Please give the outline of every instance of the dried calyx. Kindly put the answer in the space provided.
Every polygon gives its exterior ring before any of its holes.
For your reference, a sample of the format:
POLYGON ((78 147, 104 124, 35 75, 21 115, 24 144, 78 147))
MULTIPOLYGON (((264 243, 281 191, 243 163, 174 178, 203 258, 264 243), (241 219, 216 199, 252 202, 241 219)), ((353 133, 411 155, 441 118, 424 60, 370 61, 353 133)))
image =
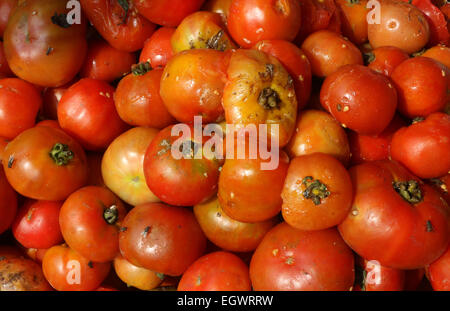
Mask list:
POLYGON ((306 186, 306 189, 302 192, 303 196, 307 199, 311 199, 314 203, 316 205, 317 205, 321 204, 321 200, 327 198, 330 194, 330 192, 325 184, 323 184, 320 180, 316 180, 311 176, 307 176, 302 180, 302 184, 306 186))
POLYGON ((414 180, 411 180, 407 181, 401 181, 393 182, 393 187, 396 192, 406 201, 413 204, 422 201, 422 193, 419 186, 418 182, 414 180))
POLYGON ((264 109, 268 110, 275 109, 279 109, 280 107, 281 100, 278 93, 276 91, 269 87, 263 89, 259 95, 258 100, 259 105, 261 105, 264 109))

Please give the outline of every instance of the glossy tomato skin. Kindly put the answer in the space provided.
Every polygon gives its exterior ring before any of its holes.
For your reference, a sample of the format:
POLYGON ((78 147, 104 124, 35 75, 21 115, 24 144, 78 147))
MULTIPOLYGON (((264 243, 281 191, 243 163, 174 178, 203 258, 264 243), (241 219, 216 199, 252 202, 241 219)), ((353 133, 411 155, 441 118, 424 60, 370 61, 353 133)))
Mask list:
POLYGON ((89 186, 80 189, 70 195, 65 201, 61 209, 59 217, 59 222, 65 242, 74 250, 87 259, 97 262, 105 262, 112 261, 119 252, 118 238, 120 226, 127 212, 121 200, 109 190, 103 187, 89 186))
POLYGON ((432 286, 435 291, 450 291, 450 247, 448 247, 445 253, 435 261, 428 266, 427 269, 428 278, 432 286))
POLYGON ((411 2, 415 7, 419 8, 424 14, 428 23, 430 31, 430 38, 428 44, 430 46, 437 44, 444 44, 448 45, 450 42, 450 36, 445 15, 431 0, 415 0, 411 2))
POLYGON ((0 261, 0 275, 2 276, 0 279, 0 291, 50 291, 51 287, 45 279, 40 266, 36 263, 29 259, 26 259, 22 257, 16 257, 14 258, 5 258, 0 261))
POLYGON ((358 257, 356 265, 356 287, 359 287, 363 291, 401 291, 405 289, 406 274, 405 270, 394 269, 380 265, 379 261, 372 260, 368 260, 358 257))
POLYGON ((85 258, 70 248, 65 245, 59 245, 51 248, 47 251, 43 259, 42 266, 42 270, 46 278, 53 288, 59 291, 89 291, 94 290, 99 287, 110 271, 111 263, 101 263, 93 262, 85 258))
POLYGON ((368 28, 367 17, 369 10, 367 6, 368 1, 366 0, 359 1, 345 0, 337 0, 336 4, 339 8, 341 19, 342 27, 342 31, 343 35, 349 38, 351 42, 358 45, 366 42, 368 38, 368 28))
POLYGON ((12 139, 25 130, 34 126, 37 114, 42 102, 41 96, 37 89, 32 84, 17 78, 7 78, 5 79, 0 79, 0 136, 7 138, 12 139))
POLYGON ((228 18, 228 30, 235 41, 242 47, 249 48, 261 40, 272 39, 281 39, 291 41, 295 38, 299 31, 301 26, 301 6, 300 2, 295 0, 279 1, 272 0, 268 1, 264 0, 233 0, 230 6, 228 18))
POLYGON ((167 27, 162 27, 157 29, 153 35, 146 41, 140 54, 139 63, 149 62, 152 68, 165 67, 168 61, 173 57, 174 53, 171 42, 171 38, 175 32, 175 28, 167 27))
POLYGON ((0 3, 0 37, 3 37, 4 32, 6 28, 11 13, 16 6, 17 4, 17 0, 5 0, 0 3))
POLYGON ((420 178, 430 178, 443 176, 450 171, 450 159, 447 154, 450 149, 450 116, 446 114, 437 112, 429 115, 425 120, 400 129, 395 134, 392 139, 390 152, 393 159, 398 161, 404 165, 412 172, 420 178))
POLYGON ((13 189, 8 182, 5 175, 3 168, 0 168, 0 196, 2 199, 0 202, 0 213, 2 216, 0 219, 0 234, 9 229, 15 218, 17 211, 17 195, 13 189))
POLYGON ((371 58, 368 67, 380 73, 382 73, 389 77, 390 77, 397 66, 398 66, 409 58, 408 54, 396 47, 388 46, 383 46, 385 47, 380 47, 373 50, 368 58, 371 58))
POLYGON ((368 68, 360 65, 348 65, 341 68, 333 74, 327 77, 320 92, 320 101, 323 107, 335 117, 340 122, 343 127, 347 127, 363 135, 376 135, 382 132, 389 124, 393 118, 397 107, 397 92, 387 77, 368 68), (374 116, 378 122, 373 122, 374 116), (377 94, 376 98, 372 94, 377 94))
POLYGON ((206 247, 206 239, 192 212, 188 209, 183 207, 176 207, 158 203, 147 203, 133 208, 127 215, 122 225, 123 227, 120 233, 119 240, 121 254, 131 263, 153 271, 173 276, 179 276, 198 258, 202 255, 206 247))
POLYGON ((425 184, 396 162, 390 161, 377 161, 364 163, 351 168, 350 173, 354 187, 355 195, 352 208, 346 219, 338 227, 341 235, 348 245, 362 257, 379 261, 381 265, 399 269, 414 269, 421 268, 437 259, 444 251, 448 242, 448 211, 445 202, 440 199, 440 195, 430 186, 425 184), (401 190, 405 185, 409 185, 409 191, 401 190))
POLYGON ((70 194, 85 184, 87 180, 87 171, 86 156, 82 148, 78 142, 61 130, 46 126, 39 126, 27 130, 22 133, 7 145, 4 154, 4 159, 9 159, 2 162, 8 181, 17 192, 29 198, 40 200, 58 201, 63 200, 70 194))
POLYGON ((354 258, 353 254, 334 228, 316 231, 302 231, 294 228, 283 222, 272 229, 265 237, 254 253, 250 265, 250 275, 254 291, 264 290, 287 291, 309 290, 320 291, 349 291, 354 281, 354 258), (332 262, 328 258, 333 258, 332 262))
POLYGON ((181 279, 177 289, 179 291, 251 291, 251 285, 248 266, 237 256, 231 253, 222 251, 218 251, 206 255, 198 259, 186 270, 181 279))
POLYGON ((82 66, 87 49, 86 34, 86 20, 82 15, 80 24, 69 25, 64 17, 69 11, 66 7, 66 2, 57 0, 20 1, 10 17, 4 35, 4 46, 7 60, 13 72, 19 77, 27 81, 41 86, 54 87, 62 85, 72 80, 82 66), (56 22, 55 13, 64 18, 56 22))
POLYGON ((129 286, 132 286, 138 289, 143 290, 152 290, 160 285, 164 279, 164 275, 152 271, 141 267, 136 266, 131 263, 119 254, 114 260, 114 268, 116 273, 121 280, 129 286))
POLYGON ((118 136, 129 127, 120 118, 116 110, 113 97, 115 89, 105 82, 100 80, 85 78, 74 84, 65 92, 58 105, 57 113, 58 115, 58 121, 63 129, 70 135, 77 139, 81 143, 85 149, 92 150, 100 150, 104 149, 118 136))
POLYGON ((433 47, 432 47, 426 51, 420 56, 424 57, 428 57, 433 59, 441 63, 447 67, 448 68, 450 68, 450 48, 443 45, 437 45, 433 47))
POLYGON ((28 200, 19 210, 12 226, 12 231, 16 240, 22 245, 27 248, 46 249, 62 242, 63 239, 59 225, 59 212, 63 202, 51 201, 40 201, 28 200))

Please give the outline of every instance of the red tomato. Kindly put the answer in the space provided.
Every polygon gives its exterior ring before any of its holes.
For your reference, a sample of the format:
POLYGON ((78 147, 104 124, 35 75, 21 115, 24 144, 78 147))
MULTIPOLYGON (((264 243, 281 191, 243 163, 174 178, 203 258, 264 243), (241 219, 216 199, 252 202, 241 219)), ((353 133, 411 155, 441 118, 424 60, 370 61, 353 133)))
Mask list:
POLYGON ((368 27, 367 18, 369 10, 367 7, 368 0, 337 0, 336 3, 339 8, 342 24, 342 29, 343 35, 349 38, 353 43, 358 45, 366 42, 368 38, 368 27))
POLYGON ((175 32, 175 28, 165 27, 161 27, 146 41, 142 50, 140 54, 139 62, 144 63, 148 61, 152 68, 165 67, 168 61, 173 57, 174 53, 172 48, 171 39, 175 32))
POLYGON ((5 0, 0 2, 0 37, 3 37, 4 32, 6 28, 8 21, 12 11, 16 6, 18 1, 16 0, 5 0))
POLYGON ((355 287, 363 291, 401 291, 404 289, 405 285, 406 274, 404 270, 395 269, 383 266, 377 261, 363 259, 359 257, 356 264, 356 282, 355 287))
POLYGON ((444 44, 448 45, 450 42, 450 36, 449 31, 447 27, 447 22, 444 13, 436 6, 429 0, 413 0, 412 4, 421 10, 424 14, 428 23, 430 30, 430 37, 428 45, 431 46, 438 44, 444 44))
POLYGON ((402 63, 409 58, 408 54, 396 47, 389 46, 385 46, 374 49, 368 55, 368 60, 369 64, 368 67, 374 70, 387 76, 391 76, 396 67, 402 63))
POLYGON ((438 61, 444 65, 448 68, 450 68, 450 48, 442 45, 438 45, 429 49, 423 54, 420 56, 427 57, 428 57, 438 61))
POLYGON ((435 261, 427 267, 428 273, 428 278, 432 286, 435 291, 450 291, 450 244, 445 253, 435 261))
POLYGON ((0 202, 0 234, 7 230, 11 225, 16 215, 17 211, 17 196, 13 189, 9 184, 4 173, 3 168, 0 168, 0 197, 2 198, 0 202))
POLYGON ((450 191, 449 193, 450 185, 450 173, 448 173, 444 176, 439 178, 434 178, 430 180, 432 185, 438 190, 449 205, 450 205, 450 191))
POLYGON ((57 113, 57 107, 59 102, 63 95, 67 90, 76 81, 72 81, 68 83, 59 87, 50 88, 46 88, 43 92, 43 105, 41 111, 41 113, 45 119, 58 120, 57 113))
POLYGON ((56 120, 44 120, 39 122, 34 126, 45 126, 55 128, 61 130, 62 130, 59 124, 56 120))

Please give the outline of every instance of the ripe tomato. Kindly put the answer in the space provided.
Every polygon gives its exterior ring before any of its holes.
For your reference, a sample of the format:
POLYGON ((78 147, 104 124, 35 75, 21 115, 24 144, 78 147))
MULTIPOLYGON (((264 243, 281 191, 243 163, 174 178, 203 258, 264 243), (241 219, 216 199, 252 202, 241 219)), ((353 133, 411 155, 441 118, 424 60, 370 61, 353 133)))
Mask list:
POLYGON ((362 44, 366 42, 368 38, 368 29, 367 16, 369 11, 367 7, 368 0, 337 0, 336 3, 340 10, 341 21, 342 25, 342 29, 343 35, 349 38, 353 43, 357 45, 362 44))
POLYGON ((434 178, 430 180, 431 184, 439 191, 444 199, 449 205, 450 207, 450 191, 449 193, 450 185, 450 173, 448 173, 444 176, 439 178, 434 178))
POLYGON ((176 207, 158 203, 148 203, 136 207, 131 210, 126 217, 123 223, 119 238, 121 254, 132 264, 157 272, 173 276, 181 275, 194 261, 202 255, 206 247, 206 239, 192 212, 188 209, 184 207, 176 207))
POLYGON ((450 48, 442 45, 438 45, 433 47, 432 47, 426 51, 420 56, 431 58, 441 63, 447 67, 448 68, 450 68, 450 48))
POLYGON ((172 48, 171 39, 175 32, 175 28, 165 27, 161 27, 146 41, 142 50, 140 54, 139 62, 142 63, 149 62, 152 68, 156 68, 161 67, 165 67, 168 61, 173 57, 174 53, 172 48))
POLYGON ((9 182, 14 189, 21 194, 27 197, 39 200, 58 201, 63 200, 70 194, 85 184, 87 179, 87 171, 86 156, 81 146, 76 141, 61 130, 46 126, 40 126, 26 130, 9 143, 4 152, 4 157, 5 161, 1 161, 9 182))
POLYGON ((0 234, 6 231, 11 225, 16 215, 17 211, 17 196, 13 189, 9 184, 4 173, 3 168, 0 168, 0 196, 2 199, 0 202, 0 234))
POLYGON ((337 71, 340 68, 345 65, 352 64, 363 65, 363 58, 359 49, 351 42, 346 39, 342 36, 334 32, 327 30, 322 30, 314 33, 307 37, 301 46, 310 62, 313 75, 320 77, 326 77, 337 71))
POLYGON ((118 137, 110 144, 103 157, 101 170, 106 186, 127 203, 133 206, 145 203, 154 202, 160 201, 149 189, 146 182, 144 174, 144 157, 147 149, 151 142, 157 134, 158 130, 152 128, 140 127, 136 127, 124 133, 118 137))
POLYGON ((63 202, 27 200, 19 210, 15 219, 12 225, 12 231, 16 240, 26 248, 46 249, 63 242, 63 239, 59 225, 59 212, 63 202))
POLYGON ((269 0, 233 0, 230 6, 228 18, 228 29, 233 39, 242 47, 249 48, 261 40, 272 39, 279 39, 291 41, 296 37, 300 29, 302 17, 301 12, 301 3, 297 0, 287 0, 283 1, 269 0))
POLYGON ((450 244, 445 253, 435 261, 427 267, 428 278, 432 286, 434 291, 450 291, 450 244))
POLYGON ((7 27, 4 33, 4 45, 6 57, 10 67, 17 76, 27 81, 41 86, 54 87, 63 85, 73 79, 82 66, 87 49, 86 34, 86 20, 82 17, 79 24, 69 24, 67 20, 67 14, 70 10, 66 8, 66 2, 58 0, 30 0, 20 2, 9 18, 7 27))
POLYGON ((55 128, 61 130, 62 130, 59 124, 56 120, 44 120, 39 122, 34 126, 45 126, 55 128))
POLYGON ((341 123, 343 127, 347 127, 363 135, 376 135, 381 133, 389 124, 393 118, 397 107, 397 92, 387 77, 368 68, 360 65, 348 65, 341 68, 333 74, 327 77, 322 86, 320 94, 320 101, 323 107, 329 112, 341 123), (375 117, 378 122, 373 122, 375 117), (373 94, 377 94, 376 98, 373 94))
MULTIPOLYGON (((9 66, 7 62, 4 50, 3 43, 4 42, 0 42, 0 78, 9 77, 13 76, 14 75, 9 66)), ((0 8, 1 10, 1 6, 0 8)))
POLYGON ((99 287, 110 271, 111 263, 95 263, 85 258, 70 248, 65 245, 55 246, 47 251, 43 259, 42 266, 42 270, 46 278, 53 288, 59 291, 92 291, 99 287))
POLYGON ((15 257, 17 258, 0 258, 0 291, 50 291, 51 288, 45 279, 40 266, 36 263, 29 259, 21 258, 15 257))
POLYGON ((87 259, 96 262, 105 262, 112 261, 119 252, 119 248, 118 239, 120 226, 127 212, 121 200, 109 190, 103 187, 89 186, 80 189, 70 195, 65 201, 61 209, 59 217, 59 222, 64 239, 69 246, 71 248, 87 259))
POLYGON ((87 78, 84 78, 72 85, 64 94, 59 102, 57 111, 58 115, 58 121, 63 129, 70 135, 77 139, 87 150, 99 150, 104 149, 118 136, 129 127, 121 120, 116 110, 113 98, 115 89, 104 81, 87 78))
POLYGON ((67 90, 75 81, 72 81, 59 87, 50 88, 46 88, 42 93, 43 100, 43 104, 41 109, 41 113, 44 118, 54 120, 58 120, 57 113, 57 107, 59 102, 63 95, 67 90))
POLYGON ((428 45, 432 46, 436 44, 450 44, 450 36, 449 31, 447 27, 447 23, 446 18, 443 12, 429 0, 413 0, 412 3, 415 7, 419 8, 424 14, 428 23, 430 30, 430 39, 428 45))
POLYGON ((215 198, 205 203, 194 206, 194 213, 198 222, 209 241, 210 241, 222 249, 235 252, 249 252, 254 250, 262 240, 264 236, 277 222, 277 218, 272 218, 268 220, 254 223, 242 222, 235 220, 227 215, 223 210, 217 198, 215 198))
POLYGON ((154 289, 160 285, 164 278, 164 274, 156 273, 150 270, 140 267, 134 265, 120 255, 118 255, 114 260, 114 268, 117 275, 128 287, 132 286, 138 289, 148 291, 154 289))
POLYGON ((394 71, 391 77, 398 92, 399 97, 398 108, 401 113, 409 118, 422 117, 426 117, 431 113, 443 110, 450 100, 449 90, 450 88, 450 69, 435 60, 425 57, 415 57, 401 63, 394 71))
POLYGON ((313 290, 322 291, 347 291, 352 287, 354 280, 354 256, 350 249, 343 241, 335 228, 316 231, 302 231, 294 228, 285 223, 281 223, 268 232, 253 255, 250 265, 250 275, 253 287, 255 291, 268 290, 284 290, 295 291, 304 290, 309 291, 313 290))
POLYGON ((396 47, 388 46, 383 46, 375 49, 368 53, 369 63, 368 67, 374 70, 387 76, 391 76, 396 67, 398 66, 409 58, 408 54, 396 47))
POLYGON ((394 269, 380 265, 376 260, 368 260, 358 257, 356 264, 356 281, 355 288, 356 288, 362 291, 400 291, 404 290, 406 278, 405 270, 394 269))
POLYGON ((156 26, 139 14, 133 1, 127 0, 122 1, 112 0, 80 0, 83 10, 89 19, 91 23, 103 38, 115 49, 129 52, 133 52, 142 49, 145 41, 154 33, 156 26))
POLYGON ((175 123, 176 120, 170 115, 160 95, 160 84, 163 73, 163 69, 153 69, 149 68, 149 63, 141 63, 135 67, 130 74, 121 79, 114 94, 114 101, 117 112, 122 120, 130 125, 139 126, 146 126, 158 128, 163 128, 175 123))
POLYGON ((217 13, 220 15, 224 24, 227 25, 227 21, 231 4, 233 0, 207 0, 205 4, 202 9, 203 10, 212 12, 217 13))
POLYGON ((218 251, 205 255, 194 262, 184 273, 178 285, 178 291, 251 291, 251 285, 248 266, 237 256, 231 253, 222 251, 218 251))
POLYGON ((443 176, 450 171, 450 158, 448 155, 450 148, 450 116, 440 112, 430 114, 424 121, 418 122, 406 127, 404 127, 396 132, 392 139, 390 152, 393 159, 403 164, 413 173, 421 178, 430 178, 443 176))
POLYGON ((439 194, 430 186, 425 184, 396 162, 386 161, 364 163, 351 168, 350 173, 354 187, 355 195, 352 208, 346 219, 338 226, 341 235, 349 246, 362 257, 379 261, 381 265, 399 269, 415 269, 423 267, 437 259, 445 250, 449 239, 448 226, 448 213, 445 202, 441 201, 439 194))
POLYGON ((16 0, 5 0, 0 2, 0 37, 3 37, 4 32, 6 28, 11 13, 16 6, 18 1, 16 0))

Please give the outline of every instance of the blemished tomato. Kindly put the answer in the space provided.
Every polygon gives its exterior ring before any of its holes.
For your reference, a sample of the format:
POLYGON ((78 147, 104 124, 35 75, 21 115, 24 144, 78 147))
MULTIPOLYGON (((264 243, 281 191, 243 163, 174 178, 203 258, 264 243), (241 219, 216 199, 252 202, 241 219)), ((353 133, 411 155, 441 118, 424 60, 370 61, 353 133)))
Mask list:
POLYGON ((294 134, 286 147, 286 151, 291 158, 298 156, 310 154, 318 152, 331 155, 338 159, 345 165, 349 164, 350 156, 350 150, 349 143, 346 132, 336 120, 329 113, 318 110, 303 110, 298 117, 294 134))
POLYGON ((160 84, 163 73, 163 69, 153 69, 149 68, 149 63, 142 63, 133 68, 132 73, 121 79, 114 94, 114 101, 117 112, 122 120, 130 125, 139 126, 146 126, 158 128, 163 128, 177 122, 168 111, 160 95, 160 84))
POLYGON ((228 29, 233 39, 242 47, 249 48, 261 40, 274 39, 279 39, 291 41, 296 37, 300 29, 302 17, 301 12, 301 3, 297 0, 287 0, 283 1, 269 0, 233 0, 230 6, 228 18, 228 29))
POLYGON ((450 191, 449 193, 450 187, 450 173, 448 173, 444 176, 439 178, 434 178, 430 180, 431 184, 440 192, 442 196, 450 206, 450 191))
POLYGON ((32 260, 18 257, 14 258, 6 258, 2 257, 0 260, 0 291, 50 291, 51 287, 45 279, 40 266, 32 260))
POLYGON ((87 180, 87 169, 86 156, 82 148, 78 142, 61 130, 46 126, 40 126, 26 130, 9 143, 4 152, 3 168, 10 184, 17 192, 27 197, 39 200, 58 201, 63 200, 70 194, 85 184, 87 180))
POLYGON ((358 257, 356 264, 356 280, 355 288, 364 291, 401 291, 404 289, 406 276, 405 270, 394 269, 380 265, 376 260, 368 260, 358 257))
POLYGON ((84 63, 80 71, 80 76, 83 78, 89 78, 101 80, 108 82, 111 82, 130 72, 132 66, 136 61, 136 56, 132 53, 118 50, 111 46, 106 42, 102 40, 94 40, 89 43, 87 55, 84 63))
POLYGON ((117 195, 125 202, 133 206, 139 205, 144 203, 157 202, 161 201, 148 189, 144 174, 144 157, 147 149, 151 142, 159 131, 157 129, 142 127, 136 127, 124 133, 118 137, 110 144, 103 157, 101 169, 105 185, 117 195))
POLYGON ((73 79, 82 66, 87 49, 86 34, 86 19, 82 16, 79 24, 68 24, 66 2, 57 0, 32 0, 28 1, 20 1, 10 17, 4 33, 4 45, 6 57, 12 71, 19 77, 27 81, 41 86, 54 87, 62 85, 73 79))
POLYGON ((49 88, 44 89, 42 93, 43 103, 41 110, 42 115, 45 119, 58 120, 57 113, 57 107, 59 102, 63 95, 71 85, 77 81, 70 81, 70 82, 59 87, 49 88))
POLYGON ((141 14, 149 20, 159 25, 172 27, 176 26, 187 16, 201 8, 205 0, 191 0, 187 1, 183 0, 169 0, 171 1, 163 0, 131 0, 136 6, 140 14, 141 14))
POLYGON ((430 178, 443 176, 450 171, 450 158, 448 155, 450 148, 450 115, 438 112, 430 114, 424 121, 417 122, 407 127, 402 128, 396 132, 392 139, 390 151, 392 158, 406 166, 414 174, 421 178, 430 178))
POLYGON ((99 287, 108 274, 111 268, 111 263, 99 263, 90 261, 65 245, 61 245, 59 246, 54 246, 47 251, 43 259, 42 266, 42 270, 47 280, 53 288, 59 291, 92 291, 99 287))
POLYGON ((154 33, 156 26, 139 14, 132 0, 116 1, 118 0, 80 0, 83 10, 89 19, 91 23, 99 33, 110 45, 118 50, 133 52, 142 49, 145 41, 154 33))
POLYGON ((198 258, 204 253, 206 246, 206 239, 191 210, 184 207, 176 207, 159 203, 147 203, 133 208, 127 215, 123 223, 119 237, 120 249, 122 255, 133 264, 153 271, 172 276, 179 276, 198 258))
POLYGON ((219 251, 205 255, 194 262, 184 273, 178 285, 177 291, 251 291, 251 283, 249 275, 249 268, 239 257, 231 253, 223 251, 219 251))
POLYGON ((261 291, 274 290, 297 291, 301 290, 332 291, 349 291, 354 282, 354 256, 352 252, 342 239, 335 228, 316 231, 302 231, 294 228, 285 223, 281 223, 268 232, 253 255, 250 265, 250 275, 254 291, 261 291))
POLYGON ((409 58, 408 54, 396 47, 388 46, 382 46, 384 47, 379 47, 371 51, 368 55, 368 60, 369 62, 368 67, 372 69, 387 76, 391 76, 396 67, 398 66, 409 58))
POLYGON ((2 199, 0 202, 0 234, 6 231, 11 225, 16 215, 17 211, 17 196, 15 192, 8 182, 4 173, 3 168, 0 168, 0 196, 2 199))
POLYGON ((17 4, 17 0, 5 0, 0 2, 0 37, 3 37, 4 32, 6 28, 11 13, 16 6, 17 4))
POLYGON ((304 52, 294 44, 290 42, 282 40, 264 40, 257 43, 253 48, 269 54, 277 58, 285 68, 294 80, 295 91, 299 110, 304 109, 309 100, 311 93, 312 76, 310 63, 304 52))
POLYGON ((357 45, 365 43, 368 39, 368 28, 367 17, 369 10, 367 7, 368 0, 337 0, 336 3, 340 10, 340 14, 342 26, 342 31, 343 35, 349 38, 353 43, 357 45))
POLYGON ((431 113, 443 110, 450 100, 449 90, 450 88, 450 69, 438 62, 428 57, 415 57, 401 63, 400 65, 396 67, 391 77, 394 84, 398 92, 398 108, 401 113, 409 118, 422 117, 426 117, 431 113))
POLYGON ((217 198, 214 198, 206 203, 196 205, 193 210, 197 220, 208 240, 224 250, 236 252, 249 252, 254 250, 262 240, 264 236, 277 222, 277 218, 272 218, 268 220, 254 223, 242 222, 233 219, 224 212, 217 198))
POLYGON ((359 49, 352 43, 339 34, 329 30, 322 30, 313 33, 305 39, 301 47, 311 64, 312 74, 319 77, 327 77, 343 66, 351 64, 363 65, 363 58, 359 49))
POLYGON ((20 244, 26 248, 46 249, 63 242, 63 239, 59 225, 59 212, 63 202, 47 201, 42 201, 28 200, 20 208, 12 225, 12 231, 15 238, 20 244))
POLYGON ((387 77, 364 66, 358 65, 347 65, 339 69, 334 73, 326 78, 322 86, 320 94, 320 101, 323 107, 340 122, 343 127, 347 127, 363 135, 376 135, 381 133, 389 124, 393 118, 397 107, 397 92, 387 77), (375 117, 378 122, 373 122, 375 117))
POLYGON ((64 94, 59 102, 57 111, 58 117, 58 121, 63 129, 70 135, 77 139, 81 143, 85 149, 92 150, 99 150, 104 149, 118 136, 129 127, 121 120, 116 110, 114 100, 114 88, 105 82, 100 80, 85 78, 72 85, 64 94))
POLYGON ((338 227, 341 235, 348 245, 361 257, 379 261, 381 265, 399 269, 414 269, 421 268, 433 262, 444 252, 449 240, 448 223, 448 212, 446 203, 441 199, 439 193, 430 186, 425 184, 396 162, 383 160, 385 161, 368 162, 352 167, 350 171, 355 195, 351 211, 343 222, 338 227))
POLYGON ((427 269, 428 278, 432 286, 435 291, 450 291, 450 244, 445 253, 435 261, 428 266, 427 269))
POLYGON ((442 45, 438 45, 433 47, 432 47, 426 51, 420 56, 431 58, 443 64, 444 65, 448 68, 450 68, 450 48, 442 45))
POLYGON ((142 50, 140 54, 139 62, 142 63, 149 62, 152 68, 165 67, 168 61, 173 57, 174 53, 172 48, 171 39, 175 32, 175 28, 167 27, 161 27, 146 41, 142 50))
POLYGON ((227 21, 231 4, 233 0, 207 0, 205 4, 202 9, 203 10, 209 11, 211 12, 218 13, 221 17, 225 25, 227 25, 227 21))
POLYGON ((143 290, 151 290, 157 287, 161 284, 164 279, 164 274, 156 273, 150 270, 134 265, 120 255, 118 255, 114 260, 114 268, 117 275, 128 286, 132 286, 138 289, 143 290))
POLYGON ((80 189, 70 195, 65 201, 61 209, 59 217, 59 222, 62 234, 66 243, 74 250, 87 259, 96 262, 105 262, 112 261, 119 253, 118 237, 121 224, 127 212, 121 200, 109 190, 103 187, 89 186, 80 189))
POLYGON ((0 78, 9 77, 13 76, 13 73, 10 68, 7 62, 3 46, 3 42, 0 41, 0 78))

